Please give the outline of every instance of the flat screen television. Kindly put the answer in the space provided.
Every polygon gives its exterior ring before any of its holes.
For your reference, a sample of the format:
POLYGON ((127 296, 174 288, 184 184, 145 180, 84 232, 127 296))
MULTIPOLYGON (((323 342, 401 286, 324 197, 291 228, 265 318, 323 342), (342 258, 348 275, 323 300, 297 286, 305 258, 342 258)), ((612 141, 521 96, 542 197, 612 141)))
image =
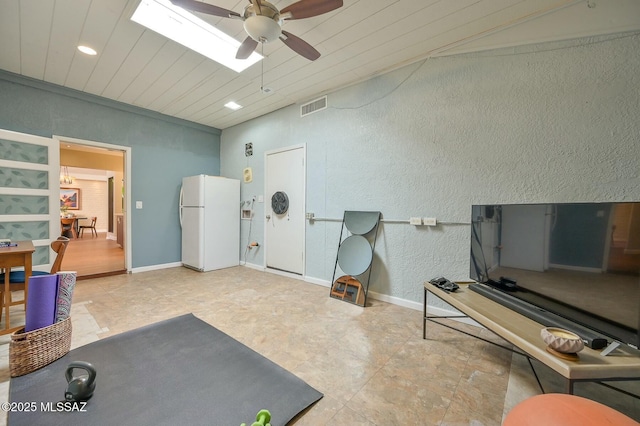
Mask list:
POLYGON ((608 342, 622 343, 638 349, 640 344, 640 202, 611 203, 506 204, 498 205, 472 205, 470 278, 492 287, 505 295, 519 299, 594 331, 608 342))

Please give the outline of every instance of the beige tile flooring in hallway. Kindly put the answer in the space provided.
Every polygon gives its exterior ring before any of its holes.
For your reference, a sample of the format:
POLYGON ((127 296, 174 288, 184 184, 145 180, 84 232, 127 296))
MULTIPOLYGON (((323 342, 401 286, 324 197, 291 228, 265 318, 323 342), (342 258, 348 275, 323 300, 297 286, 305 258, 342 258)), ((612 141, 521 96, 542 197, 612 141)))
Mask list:
MULTIPOLYGON (((244 267, 236 267, 202 274, 185 268, 176 268, 78 281, 74 295, 72 311, 74 347, 111 335, 186 313, 192 313, 290 371, 323 393, 324 397, 293 423, 300 425, 500 425, 504 415, 514 404, 539 391, 526 361, 508 351, 437 325, 429 325, 427 341, 422 339, 422 312, 374 300, 365 309, 330 298, 328 288, 281 276, 244 267)), ((640 420, 640 403, 632 398, 593 384, 576 384, 576 392, 611 405, 640 420)), ((0 336, 0 400, 6 401, 8 390, 8 336, 0 336)), ((563 384, 554 374, 537 365, 546 391, 559 391, 563 384)), ((500 341, 488 332, 472 326, 462 325, 466 331, 500 341)))

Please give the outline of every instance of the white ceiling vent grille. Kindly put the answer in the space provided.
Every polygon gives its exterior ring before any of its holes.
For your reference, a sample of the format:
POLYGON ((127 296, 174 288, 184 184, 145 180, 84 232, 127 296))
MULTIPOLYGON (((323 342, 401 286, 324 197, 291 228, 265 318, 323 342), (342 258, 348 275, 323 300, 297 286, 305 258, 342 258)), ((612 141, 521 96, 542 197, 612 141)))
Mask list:
POLYGON ((317 99, 302 105, 301 108, 301 117, 304 117, 310 114, 323 110, 327 108, 327 96, 317 99))

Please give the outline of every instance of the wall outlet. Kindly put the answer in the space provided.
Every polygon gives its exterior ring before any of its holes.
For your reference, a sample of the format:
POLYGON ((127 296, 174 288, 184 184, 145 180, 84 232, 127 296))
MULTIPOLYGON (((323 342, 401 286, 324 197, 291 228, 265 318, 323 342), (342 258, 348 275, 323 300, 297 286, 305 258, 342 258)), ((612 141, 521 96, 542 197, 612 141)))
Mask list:
POLYGON ((136 209, 142 209, 143 207, 143 202, 141 201, 136 201, 136 204, 135 202, 136 209))
POLYGON ((437 226, 437 221, 435 217, 425 217, 423 220, 424 225, 429 226, 437 226))
POLYGON ((414 225, 417 226, 422 225, 422 219, 419 217, 410 217, 409 222, 410 225, 414 225))
POLYGON ((310 212, 305 214, 305 218, 308 220, 312 220, 314 217, 314 213, 313 213, 310 212))

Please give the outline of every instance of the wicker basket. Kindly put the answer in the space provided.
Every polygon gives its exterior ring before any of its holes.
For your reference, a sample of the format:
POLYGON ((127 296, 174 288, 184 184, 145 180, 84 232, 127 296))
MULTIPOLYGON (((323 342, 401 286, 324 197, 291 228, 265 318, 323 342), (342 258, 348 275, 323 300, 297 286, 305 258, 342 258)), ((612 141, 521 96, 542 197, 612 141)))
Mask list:
POLYGON ((53 325, 28 332, 24 332, 24 327, 11 335, 11 340, 9 348, 9 355, 10 373, 11 377, 18 377, 29 373, 49 364, 65 355, 70 350, 72 329, 71 317, 53 325))

